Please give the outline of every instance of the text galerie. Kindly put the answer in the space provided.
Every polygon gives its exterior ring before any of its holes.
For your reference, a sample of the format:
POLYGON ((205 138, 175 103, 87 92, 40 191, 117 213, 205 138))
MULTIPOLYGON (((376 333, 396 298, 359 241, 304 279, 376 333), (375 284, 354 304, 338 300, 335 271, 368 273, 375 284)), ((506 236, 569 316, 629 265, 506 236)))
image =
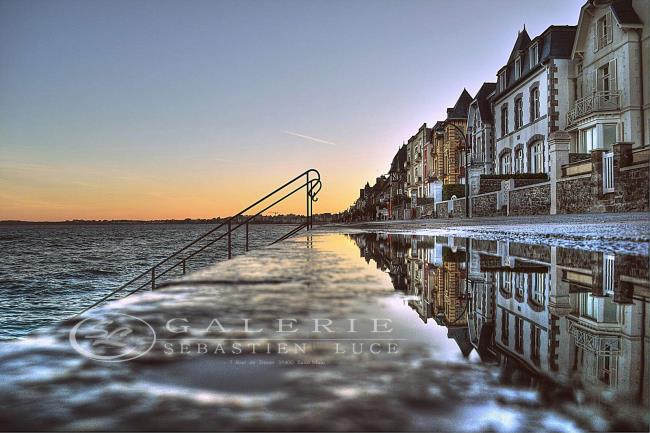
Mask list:
POLYGON ((235 354, 295 354, 306 353, 307 349, 315 344, 327 343, 337 354, 351 353, 356 354, 366 352, 375 354, 383 352, 398 353, 398 346, 386 336, 393 331, 391 319, 383 318, 361 319, 343 319, 335 322, 326 318, 317 318, 301 321, 291 318, 276 318, 273 326, 265 328, 254 324, 252 319, 240 319, 233 325, 224 326, 217 318, 213 319, 206 325, 198 326, 186 318, 174 318, 167 321, 165 327, 167 331, 179 337, 177 342, 167 338, 164 344, 165 354, 235 354), (210 341, 209 336, 220 336, 217 343, 210 341), (190 335, 196 342, 187 341, 190 335), (227 342, 220 341, 222 337, 227 337, 227 342))

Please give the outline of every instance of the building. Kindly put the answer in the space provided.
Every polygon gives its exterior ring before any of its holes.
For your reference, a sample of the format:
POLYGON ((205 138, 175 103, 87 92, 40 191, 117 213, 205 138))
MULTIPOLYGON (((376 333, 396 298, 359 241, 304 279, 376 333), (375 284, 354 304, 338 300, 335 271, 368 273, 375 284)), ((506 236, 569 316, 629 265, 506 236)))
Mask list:
POLYGON ((568 75, 570 67, 570 59, 576 30, 576 26, 550 26, 540 35, 531 39, 525 29, 520 31, 507 62, 498 72, 497 86, 492 101, 495 118, 496 138, 496 170, 499 174, 522 173, 548 173, 550 166, 548 136, 556 131, 565 129, 569 97, 568 75))
POLYGON ((447 109, 447 117, 445 121, 436 123, 434 128, 433 147, 433 159, 431 168, 429 173, 429 177, 445 185, 450 184, 457 184, 464 183, 465 174, 463 165, 464 151, 464 144, 462 136, 456 128, 458 128, 465 133, 467 126, 467 119, 469 106, 473 99, 471 95, 464 89, 454 106, 447 109))
POLYGON ((423 180, 424 166, 423 152, 425 143, 430 139, 431 130, 427 126, 425 122, 419 129, 417 133, 410 138, 407 143, 407 192, 408 196, 411 200, 411 207, 414 211, 417 206, 417 197, 424 197, 424 184, 423 180))
POLYGON ((406 169, 407 153, 407 145, 403 144, 399 149, 392 160, 388 175, 389 175, 389 196, 388 215, 389 219, 405 219, 404 210, 407 204, 406 187, 406 183, 407 173, 406 169))
POLYGON ((610 149, 616 141, 632 142, 634 148, 650 144, 650 74, 650 3, 646 0, 609 1, 600 0, 588 2, 582 7, 571 57, 572 63, 569 75, 569 108, 566 121, 566 129, 571 135, 571 153, 589 154, 594 149, 610 149))
POLYGON ((470 104, 468 109, 467 126, 467 137, 468 143, 471 148, 470 153, 470 158, 468 170, 471 189, 471 193, 477 193, 481 174, 493 174, 495 166, 494 119, 490 102, 488 98, 493 94, 496 88, 496 83, 485 82, 481 87, 470 104))

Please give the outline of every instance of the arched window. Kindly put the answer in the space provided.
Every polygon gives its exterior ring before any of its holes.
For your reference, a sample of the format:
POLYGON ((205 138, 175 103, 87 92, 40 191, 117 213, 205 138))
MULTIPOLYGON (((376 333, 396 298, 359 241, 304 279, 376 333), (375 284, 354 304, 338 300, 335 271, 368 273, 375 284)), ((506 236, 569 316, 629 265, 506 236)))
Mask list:
POLYGON ((534 86, 530 93, 530 105, 531 121, 533 121, 540 117, 540 101, 539 88, 534 86))
POLYGON ((541 173, 545 172, 544 161, 544 147, 542 141, 537 141, 530 145, 529 152, 530 158, 529 156, 530 173, 541 173))
POLYGON ((509 174, 511 171, 511 155, 509 151, 501 155, 499 168, 500 170, 500 174, 509 174))
POLYGON ((524 161, 524 152, 522 146, 519 146, 519 147, 515 149, 514 162, 514 172, 517 173, 521 173, 525 172, 524 161))
POLYGON ((539 273, 535 273, 530 275, 530 280, 531 300, 538 305, 544 306, 546 282, 546 274, 539 273))
POLYGON ((503 136, 507 135, 509 131, 508 126, 508 108, 507 104, 504 104, 501 109, 501 136, 503 136))
POLYGON ((524 98, 520 97, 519 98, 515 100, 514 111, 514 116, 515 130, 521 128, 523 125, 523 99, 524 98))

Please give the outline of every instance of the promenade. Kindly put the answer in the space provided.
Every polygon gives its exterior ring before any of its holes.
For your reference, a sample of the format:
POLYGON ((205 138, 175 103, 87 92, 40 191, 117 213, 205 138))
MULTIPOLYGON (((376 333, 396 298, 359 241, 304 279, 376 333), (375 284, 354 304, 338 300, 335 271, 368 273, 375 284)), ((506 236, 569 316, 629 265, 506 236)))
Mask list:
POLYGON ((650 244, 650 214, 645 212, 625 213, 553 215, 502 217, 462 218, 359 222, 329 226, 324 230, 332 230, 332 226, 341 231, 357 230, 370 231, 409 232, 432 235, 439 234, 453 234, 459 236, 470 236, 474 238, 507 240, 605 251, 624 252, 647 255, 650 244))
MULTIPOLYGON (((619 400, 595 400, 585 389, 576 391, 541 378, 533 388, 517 379, 507 379, 494 364, 466 354, 470 341, 452 325, 439 326, 418 317, 410 295, 397 291, 388 274, 379 270, 380 256, 371 267, 358 253, 367 240, 337 233, 343 231, 443 229, 445 222, 414 222, 326 227, 218 264, 160 289, 113 302, 84 315, 46 328, 22 340, 0 345, 0 423, 3 429, 38 430, 377 430, 521 431, 642 430, 648 426, 642 411, 619 400), (106 323, 132 330, 116 345, 98 330, 106 323), (125 346, 139 356, 124 362, 107 362, 90 358, 113 355, 125 346), (149 326, 133 326, 134 318, 149 326)), ((647 222, 634 222, 599 215, 608 224, 628 225, 629 236, 647 236, 647 222)), ((452 229, 504 227, 502 222, 472 221, 451 221, 452 229)), ((537 226, 539 235, 544 232, 537 219, 507 220, 510 228, 537 226)), ((581 224, 576 231, 585 234, 591 229, 581 224)))

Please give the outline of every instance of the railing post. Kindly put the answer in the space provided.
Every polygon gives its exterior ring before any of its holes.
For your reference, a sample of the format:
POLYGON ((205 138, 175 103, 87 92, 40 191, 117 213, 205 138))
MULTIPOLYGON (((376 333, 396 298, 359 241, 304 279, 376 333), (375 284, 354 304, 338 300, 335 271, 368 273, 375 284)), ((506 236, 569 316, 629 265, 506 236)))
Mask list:
POLYGON ((151 270, 151 287, 152 291, 155 290, 155 265, 151 270))
POLYGON ((231 242, 231 223, 232 222, 228 221, 228 237, 227 235, 228 241, 228 259, 231 259, 232 255, 231 242))
POLYGON ((182 264, 182 270, 184 276, 186 273, 186 259, 183 259, 182 264))
POLYGON ((310 199, 309 182, 309 172, 307 172, 306 175, 306 229, 309 230, 309 203, 310 199))
POLYGON ((245 247, 245 251, 248 252, 249 248, 249 224, 247 221, 245 228, 246 232, 245 247))

